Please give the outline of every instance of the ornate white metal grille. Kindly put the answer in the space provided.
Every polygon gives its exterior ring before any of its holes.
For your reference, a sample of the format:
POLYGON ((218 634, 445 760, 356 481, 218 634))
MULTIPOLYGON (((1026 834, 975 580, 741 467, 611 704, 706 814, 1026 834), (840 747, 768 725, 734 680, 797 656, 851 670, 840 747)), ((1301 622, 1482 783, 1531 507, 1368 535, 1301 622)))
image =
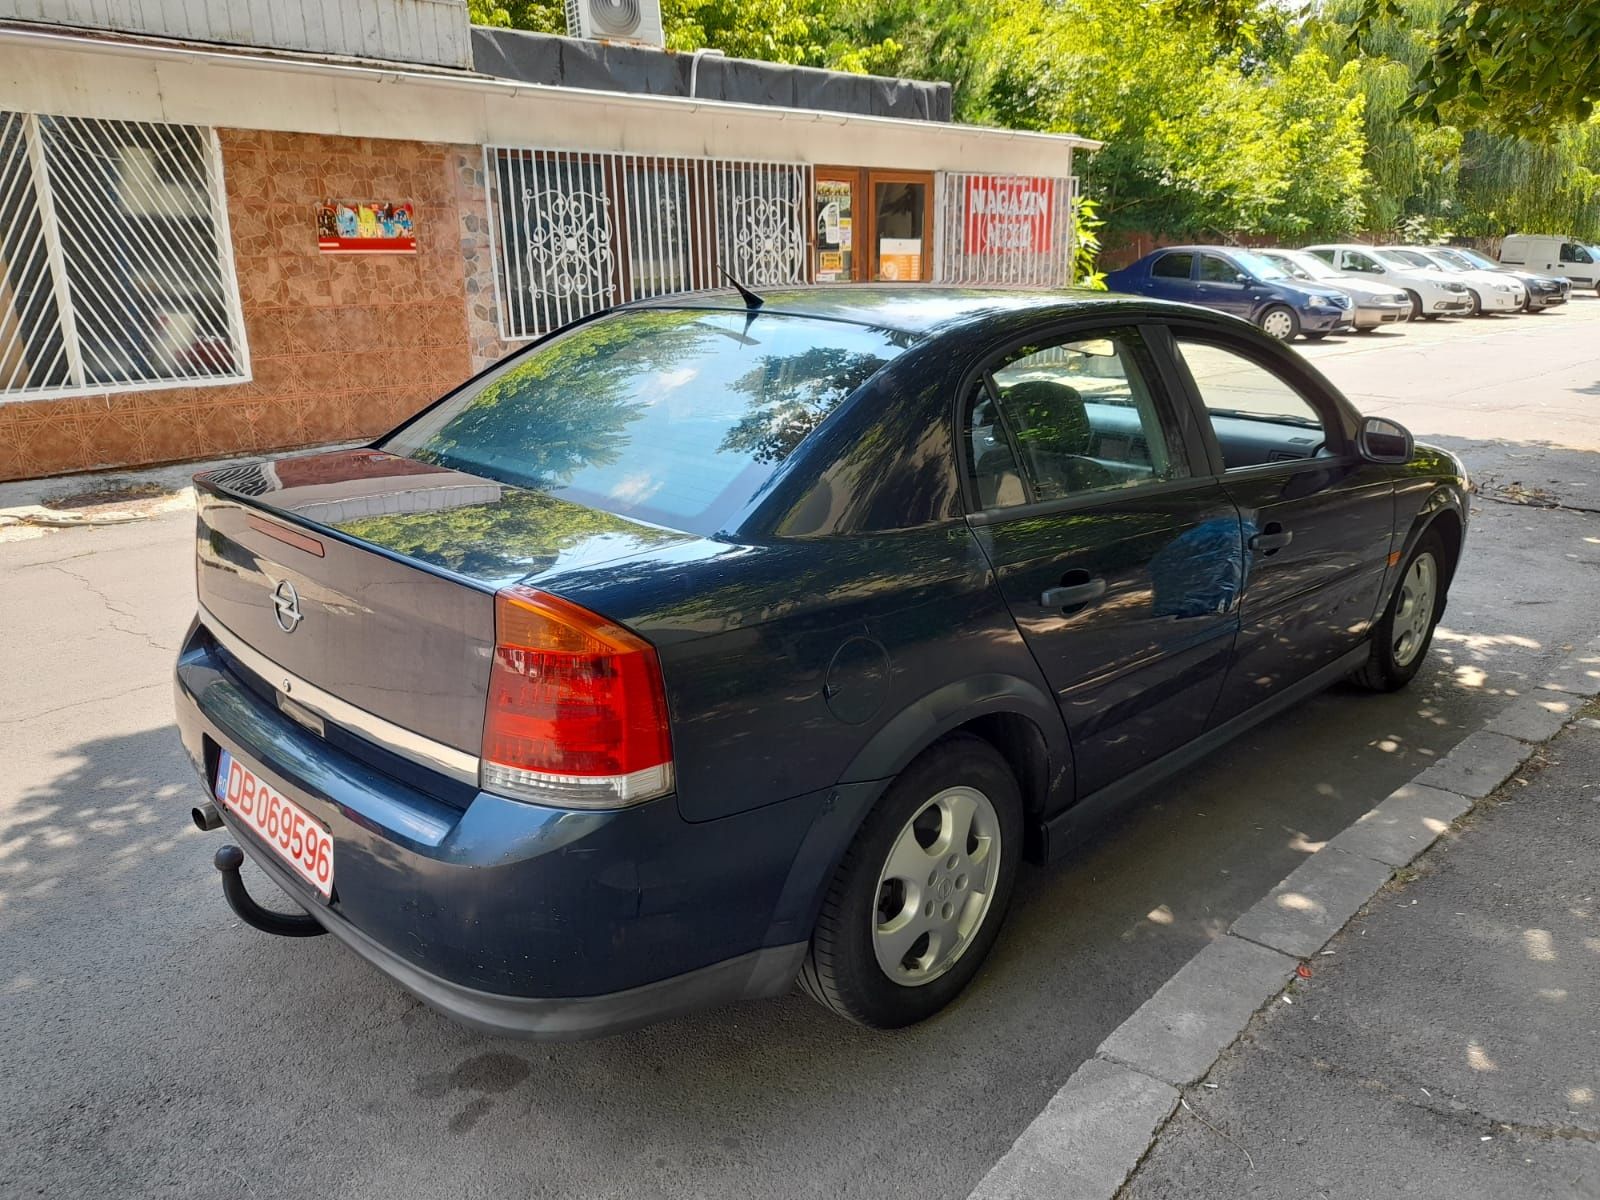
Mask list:
POLYGON ((937 279, 946 283, 1057 287, 1070 286, 1072 250, 1072 208, 1075 196, 1075 179, 947 173, 940 177, 938 216, 941 232, 937 279))
POLYGON ((812 169, 798 165, 625 154, 592 153, 490 146, 484 149, 495 248, 493 256, 501 335, 509 339, 533 338, 604 307, 633 300, 720 286, 724 268, 752 287, 801 283, 807 278, 806 210, 811 194, 812 169))
POLYGON ((248 364, 221 189, 221 157, 213 131, 192 126, 42 116, 0 111, 0 400, 240 381, 248 377, 248 364))

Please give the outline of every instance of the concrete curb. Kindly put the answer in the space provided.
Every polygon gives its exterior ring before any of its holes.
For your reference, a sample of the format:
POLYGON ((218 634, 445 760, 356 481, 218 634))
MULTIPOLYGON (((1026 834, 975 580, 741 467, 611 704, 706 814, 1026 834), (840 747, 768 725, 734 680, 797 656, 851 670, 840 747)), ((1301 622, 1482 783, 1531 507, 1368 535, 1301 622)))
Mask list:
POLYGON ((1300 960, 1315 956, 1391 878, 1394 871, 1417 858, 1449 827, 1513 775, 1536 749, 1578 716, 1584 697, 1600 694, 1600 638, 1518 700, 1315 852, 1180 970, 1105 1039, 969 1195, 969 1200, 1111 1200, 1131 1176, 1182 1099, 1181 1089, 1203 1078, 1260 1009, 1285 989, 1300 960))

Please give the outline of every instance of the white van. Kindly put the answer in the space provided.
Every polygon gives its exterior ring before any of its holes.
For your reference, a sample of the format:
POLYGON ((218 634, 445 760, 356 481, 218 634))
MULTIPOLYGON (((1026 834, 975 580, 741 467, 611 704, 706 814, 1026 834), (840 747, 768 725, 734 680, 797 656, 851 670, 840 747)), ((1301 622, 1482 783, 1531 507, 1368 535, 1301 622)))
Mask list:
POLYGON ((1503 265, 1567 279, 1574 285, 1600 289, 1600 251, 1567 236, 1514 234, 1504 237, 1499 257, 1503 265))

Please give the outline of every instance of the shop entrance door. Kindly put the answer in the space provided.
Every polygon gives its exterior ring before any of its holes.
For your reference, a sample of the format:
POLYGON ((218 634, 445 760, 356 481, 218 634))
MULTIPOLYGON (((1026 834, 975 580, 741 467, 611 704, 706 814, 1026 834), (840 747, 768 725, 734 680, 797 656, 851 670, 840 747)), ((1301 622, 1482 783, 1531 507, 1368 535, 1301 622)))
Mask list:
POLYGON ((931 278, 933 177, 931 173, 880 171, 868 171, 869 221, 871 228, 871 279, 896 282, 923 281, 931 278))

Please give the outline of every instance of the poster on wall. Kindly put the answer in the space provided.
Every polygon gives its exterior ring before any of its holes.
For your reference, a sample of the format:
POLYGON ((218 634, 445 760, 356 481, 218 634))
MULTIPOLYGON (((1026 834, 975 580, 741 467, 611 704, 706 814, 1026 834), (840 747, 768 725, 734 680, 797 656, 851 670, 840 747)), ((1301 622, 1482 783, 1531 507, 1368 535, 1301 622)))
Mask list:
POLYGON ((1010 176, 969 176, 966 181, 964 242, 966 253, 1047 253, 1051 250, 1054 233, 1055 183, 1053 179, 1010 176))
POLYGON ((878 279, 886 281, 916 281, 922 278, 921 266, 922 238, 890 238, 879 238, 878 265, 878 279))
POLYGON ((318 249, 326 253, 359 252, 394 253, 414 253, 416 249, 414 212, 411 203, 330 201, 322 202, 317 210, 318 249))

